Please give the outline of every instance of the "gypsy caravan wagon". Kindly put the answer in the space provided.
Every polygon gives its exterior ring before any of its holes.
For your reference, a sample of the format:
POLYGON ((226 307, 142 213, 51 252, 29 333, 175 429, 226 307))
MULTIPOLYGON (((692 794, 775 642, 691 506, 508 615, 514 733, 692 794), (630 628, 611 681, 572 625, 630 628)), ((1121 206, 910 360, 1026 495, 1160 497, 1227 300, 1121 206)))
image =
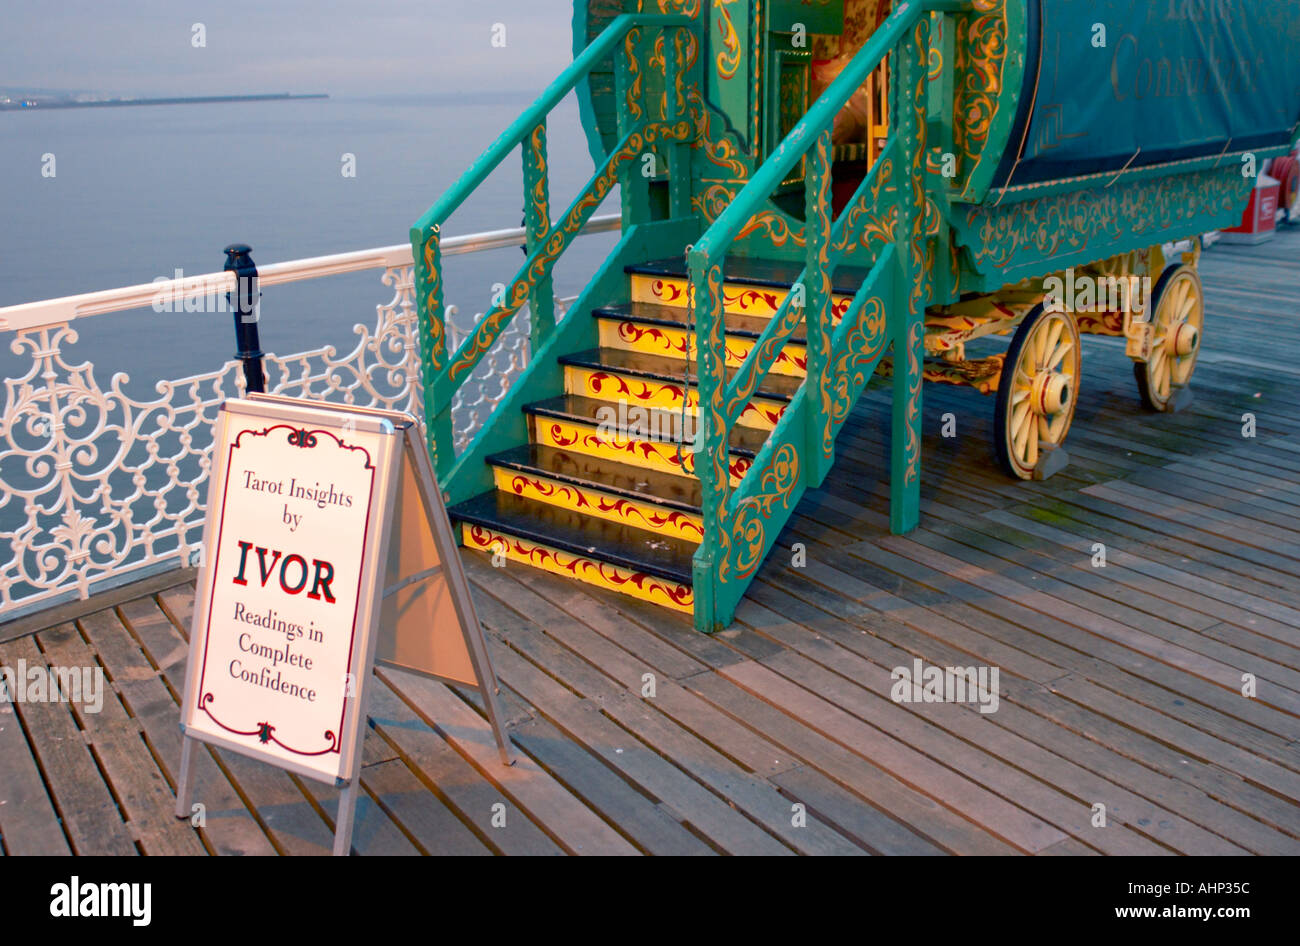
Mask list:
POLYGON ((902 533, 918 524, 922 381, 972 386, 994 399, 996 459, 1012 478, 1046 477, 1061 466, 1080 384, 1080 332, 1124 337, 1142 400, 1155 411, 1174 410, 1187 399, 1204 325, 1197 234, 1239 222, 1257 171, 1295 144, 1300 116, 1300 0, 1161 0, 1155 3, 1012 0, 574 0, 574 62, 413 227, 429 444, 465 545, 692 614, 699 630, 722 628, 805 489, 818 487, 834 462, 837 433, 873 373, 891 376, 891 528, 902 533), (522 154, 528 255, 499 303, 454 350, 448 346, 439 235, 443 222, 516 148, 522 154), (458 452, 453 434, 453 398, 516 316, 528 319, 531 358, 482 429, 458 452), (622 238, 577 300, 557 321, 551 293, 552 266, 616 183, 621 192, 622 238), (575 90, 595 174, 567 207, 552 207, 548 185, 547 113, 575 90))

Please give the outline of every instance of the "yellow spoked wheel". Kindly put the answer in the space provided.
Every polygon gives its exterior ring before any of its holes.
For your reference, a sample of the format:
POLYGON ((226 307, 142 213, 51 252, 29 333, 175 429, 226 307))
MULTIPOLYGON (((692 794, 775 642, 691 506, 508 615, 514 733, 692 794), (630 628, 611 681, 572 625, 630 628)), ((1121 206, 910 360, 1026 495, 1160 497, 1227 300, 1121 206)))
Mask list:
POLYGON ((1073 318, 1068 312, 1046 311, 1040 303, 1024 318, 1008 350, 999 382, 995 420, 995 447, 1000 464, 1009 475, 1021 479, 1033 479, 1045 454, 1063 443, 1073 418, 1081 369, 1080 336, 1073 318))
POLYGON ((1194 370, 1204 325, 1204 305, 1201 281, 1195 269, 1185 264, 1168 269, 1161 277, 1154 292, 1154 333, 1151 352, 1146 362, 1134 362, 1134 372, 1142 400, 1150 408, 1157 411, 1168 411, 1178 391, 1187 386, 1194 370))

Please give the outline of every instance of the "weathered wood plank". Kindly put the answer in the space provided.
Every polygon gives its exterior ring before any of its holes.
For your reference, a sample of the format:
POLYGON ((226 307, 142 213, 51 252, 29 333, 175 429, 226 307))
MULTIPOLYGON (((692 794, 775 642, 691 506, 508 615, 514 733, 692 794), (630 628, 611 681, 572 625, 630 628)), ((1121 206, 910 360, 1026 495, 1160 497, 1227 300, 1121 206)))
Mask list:
MULTIPOLYGON (((31 739, 30 745, 40 767, 74 853, 97 855, 135 855, 138 851, 115 801, 73 715, 66 704, 46 701, 14 704, 31 739)), ((16 668, 20 659, 29 667, 46 668, 44 655, 38 650, 34 638, 24 637, 0 646, 0 664, 16 668)))
MULTIPOLYGON (((1070 668, 1083 677, 1104 681, 1109 690, 1101 706, 1128 702, 1133 697, 1145 699, 1145 704, 1134 704, 1137 713, 1174 712, 1216 734, 1233 722, 1181 695, 1188 692, 1186 676, 1157 664, 1134 664, 1133 669, 1164 683, 1157 687, 1123 669, 1130 652, 1111 647, 1118 665, 1087 656, 966 605, 927 595, 912 583, 896 578, 893 586, 910 600, 906 601, 872 588, 871 606, 927 635, 908 647, 919 654, 935 642, 958 643, 965 653, 1029 679, 1032 674, 1020 669, 1019 650, 1006 650, 1003 640, 1051 658, 1058 667, 1070 668), (941 614, 950 614, 963 623, 943 619, 941 614)), ((1225 776, 1213 766, 1207 768, 1188 757, 1144 738, 1134 740, 1099 716, 1092 720, 1085 710, 1090 728, 1078 728, 1079 733, 1090 734, 1100 725, 1111 737, 1099 740, 1160 768, 1163 773, 1204 785, 1207 792, 1253 815, 1266 810, 1271 824, 1289 829, 1299 823, 1300 808, 1277 804, 1268 793, 1242 782, 1238 775, 1225 776), (1142 753, 1129 748, 1134 741, 1143 747, 1142 753)), ((892 566, 931 586, 941 589, 948 578, 901 560, 892 566)), ((857 592, 841 573, 831 571, 830 587, 856 597, 857 592)), ((860 579, 867 571, 866 563, 851 557, 839 563, 860 579)), ((1056 705, 1034 706, 1041 715, 1062 719, 1056 705)), ((896 640, 909 631, 907 626, 890 626, 889 635, 896 640)), ((889 618, 865 617, 868 626, 877 627, 889 618)), ((1034 683, 1027 692, 1047 692, 1034 683)), ((887 562, 893 556, 882 552, 887 562)), ((809 577, 817 577, 810 566, 809 577)), ((1237 698, 1237 704, 1250 704, 1237 698)))
POLYGON ((919 786, 928 794, 941 798, 948 807, 979 823, 1025 852, 1034 852, 1061 840, 1066 834, 999 797, 968 777, 940 765, 897 738, 856 718, 836 704, 804 688, 755 661, 726 668, 726 676, 855 752, 874 761, 910 784, 919 786))
MULTIPOLYGON (((1239 695, 1240 676, 1222 670, 1223 681, 1215 684, 1181 667, 1161 661, 1129 643, 1150 644, 1145 636, 1123 629, 1116 639, 1106 634, 1098 636, 1008 598, 996 597, 996 607, 989 607, 982 596, 972 594, 963 578, 950 576, 943 561, 927 564, 914 557, 897 555, 881 546, 862 544, 850 548, 853 557, 880 564, 955 597, 942 608, 972 627, 997 627, 1000 640, 1010 633, 1031 653, 1050 655, 1053 663, 1103 680, 1114 679, 1113 690, 1122 696, 1142 694, 1146 705, 1191 720, 1204 719, 1207 732, 1231 725, 1224 717, 1248 720, 1266 732, 1252 735, 1264 739, 1267 732, 1296 725, 1295 718, 1239 695), (1178 700, 1173 694, 1189 696, 1195 700, 1178 700), (1024 630, 1019 632, 1006 628, 1010 623, 1024 630), (1144 681, 1164 687, 1159 690, 1144 681), (970 597, 971 604, 959 603, 970 597)), ((1182 650, 1156 645, 1156 649, 1180 658, 1182 650)))
POLYGON ((51 855, 72 853, 23 729, 22 722, 12 703, 0 698, 0 772, 0 835, 6 855, 51 855))
MULTIPOLYGON (((176 798, 142 736, 139 722, 129 715, 105 679, 99 711, 84 703, 68 703, 106 776, 133 835, 146 854, 202 854, 206 850, 191 824, 174 819, 171 811, 176 798)), ((94 655, 74 625, 64 624, 40 633, 37 638, 47 661, 54 667, 100 669, 94 655)))
MULTIPOLYGON (((1026 808, 1039 794, 1039 810, 1046 818, 1051 810, 1064 813, 1071 823, 1055 822, 1058 826, 1108 853, 1135 849, 1132 840, 1113 836, 1114 832, 1096 833, 1089 819, 1073 820, 1073 812, 1056 798, 1032 791, 1022 791, 987 765, 972 759, 972 746, 1022 770, 1071 797, 1107 804, 1111 824, 1123 824, 1161 844, 1188 853, 1240 854, 1243 849, 1136 795, 1121 784, 1100 777, 1076 764, 1076 759, 1050 751, 1058 735, 1050 732, 1039 742, 1029 739, 1036 721, 1000 700, 996 712, 985 714, 939 704, 909 704, 906 709, 960 739, 966 744, 950 743, 948 751, 931 736, 927 753, 953 767, 981 770, 981 782, 992 790, 1003 784, 1002 794, 1026 808)), ((885 659, 877 664, 847 652, 823 636, 772 614, 764 630, 782 635, 794 650, 872 693, 890 693, 892 666, 907 666, 910 661, 885 659)), ((819 692, 829 694, 832 686, 844 686, 834 678, 826 677, 827 683, 818 683, 820 675, 806 667, 791 676, 819 692)), ((909 735, 908 743, 922 749, 927 743, 922 733, 909 735)), ((964 662, 931 662, 936 666, 964 666, 964 662)), ((792 610, 788 605, 780 614, 789 616, 792 610)), ((836 700, 837 704, 852 709, 845 700, 836 700)))
POLYGON ((510 798, 485 778, 395 692, 391 681, 380 680, 381 685, 373 691, 370 712, 377 731, 393 745, 407 765, 447 809, 457 817, 469 834, 496 853, 534 855, 556 855, 564 853, 560 845, 516 808, 510 811, 510 798), (493 805, 507 805, 505 824, 493 824, 493 805))
MULTIPOLYGON (((127 710, 138 723, 174 794, 183 740, 178 727, 179 709, 175 700, 113 610, 91 613, 77 622, 111 676, 114 687, 127 710)), ((195 773, 196 799, 201 799, 204 825, 199 831, 217 853, 244 856, 275 854, 276 850, 258 822, 207 751, 196 753, 195 773)))
MULTIPOLYGON (((642 698, 639 673, 630 685, 619 685, 535 632, 512 635, 511 645, 568 687, 599 703, 603 711, 640 740, 655 746, 686 772, 736 807, 755 822, 787 844, 806 853, 861 854, 861 850, 834 831, 812 819, 803 827, 792 826, 790 806, 771 785, 736 763, 704 739, 674 725, 656 710, 656 698, 642 698)), ((546 606, 530 593, 525 606, 531 613, 546 606)), ((742 738, 739 728, 728 727, 734 738, 742 738)), ((491 586, 494 596, 501 591, 500 580, 491 586)), ((768 746, 766 759, 777 751, 768 746)), ((672 689, 671 680, 663 684, 672 689)))
POLYGON ((441 856, 476 856, 489 855, 493 852, 462 824, 412 772, 405 762, 399 759, 391 759, 365 768, 362 777, 363 787, 415 844, 421 854, 441 856))
MULTIPOLYGON (((502 765, 491 729, 486 721, 442 684, 404 672, 385 669, 378 673, 397 689, 422 718, 446 737, 483 775, 508 792, 513 803, 544 825, 569 852, 602 855, 637 853, 632 845, 561 786, 530 758, 519 753, 511 766, 502 765)), ((519 818, 520 810, 512 814, 519 818)))

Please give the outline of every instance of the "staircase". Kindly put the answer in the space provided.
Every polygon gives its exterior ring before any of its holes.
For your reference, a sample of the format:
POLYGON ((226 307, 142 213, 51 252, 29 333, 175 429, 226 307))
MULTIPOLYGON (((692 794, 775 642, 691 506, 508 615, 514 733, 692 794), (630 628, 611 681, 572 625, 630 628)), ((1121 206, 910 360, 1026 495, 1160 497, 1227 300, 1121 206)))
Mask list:
MULTIPOLYGON (((494 554, 499 562, 516 561, 691 614, 694 606, 692 562, 704 534, 700 481, 695 477, 693 452, 699 401, 694 369, 696 342, 687 307, 689 277, 681 261, 668 260, 628 266, 630 301, 593 309, 600 347, 559 356, 565 390, 562 394, 524 404, 529 443, 487 457, 496 487, 450 508, 466 546, 494 554)), ((799 274, 798 268, 781 262, 736 258, 727 263, 725 349, 729 379, 746 358, 799 274)), ((729 441, 730 487, 737 488, 806 378, 807 335, 801 323, 739 417, 729 441)), ((836 275, 841 291, 831 297, 833 326, 867 274, 846 268, 836 275)))
POLYGON ((899 6, 768 156, 754 165, 714 217, 697 198, 729 143, 716 139, 702 94, 701 20, 685 15, 623 14, 616 18, 411 229, 415 292, 420 320, 426 429, 435 468, 463 545, 491 554, 495 563, 532 566, 689 614, 700 631, 723 628, 806 489, 818 488, 833 462, 836 434, 883 356, 893 354, 890 472, 891 527, 900 533, 915 526, 919 504, 920 397, 929 232, 925 220, 937 186, 926 172, 925 70, 928 14, 925 1, 899 6), (453 353, 446 348, 440 233, 444 221, 516 148, 523 152, 526 260, 497 303, 453 353), (546 119, 560 101, 609 56, 613 59, 619 139, 566 210, 552 217, 548 191, 546 119), (897 68, 895 128, 842 210, 831 219, 831 127, 837 113, 877 66, 892 53, 897 68), (464 451, 453 447, 451 406, 455 393, 526 305, 530 321, 530 361, 464 451), (556 321, 551 304, 552 268, 616 182, 622 195, 623 237, 570 310, 556 321), (792 241, 755 222, 775 219, 770 197, 791 180, 797 164, 804 180, 804 217, 775 218, 792 241), (650 151, 664 174, 652 184, 640 171, 650 151))

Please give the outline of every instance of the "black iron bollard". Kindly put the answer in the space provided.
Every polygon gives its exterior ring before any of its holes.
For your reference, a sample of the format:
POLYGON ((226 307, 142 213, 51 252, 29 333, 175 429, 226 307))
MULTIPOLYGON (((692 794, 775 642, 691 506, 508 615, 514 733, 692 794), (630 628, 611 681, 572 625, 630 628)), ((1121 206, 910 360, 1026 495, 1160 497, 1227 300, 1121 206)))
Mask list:
POLYGON ((264 392, 265 386, 257 322, 257 306, 260 294, 258 287, 257 269, 250 255, 251 247, 241 244, 232 244, 223 250, 227 257, 224 270, 235 272, 237 279, 236 293, 227 295, 227 303, 233 309, 237 344, 236 357, 242 362, 248 392, 264 392))

